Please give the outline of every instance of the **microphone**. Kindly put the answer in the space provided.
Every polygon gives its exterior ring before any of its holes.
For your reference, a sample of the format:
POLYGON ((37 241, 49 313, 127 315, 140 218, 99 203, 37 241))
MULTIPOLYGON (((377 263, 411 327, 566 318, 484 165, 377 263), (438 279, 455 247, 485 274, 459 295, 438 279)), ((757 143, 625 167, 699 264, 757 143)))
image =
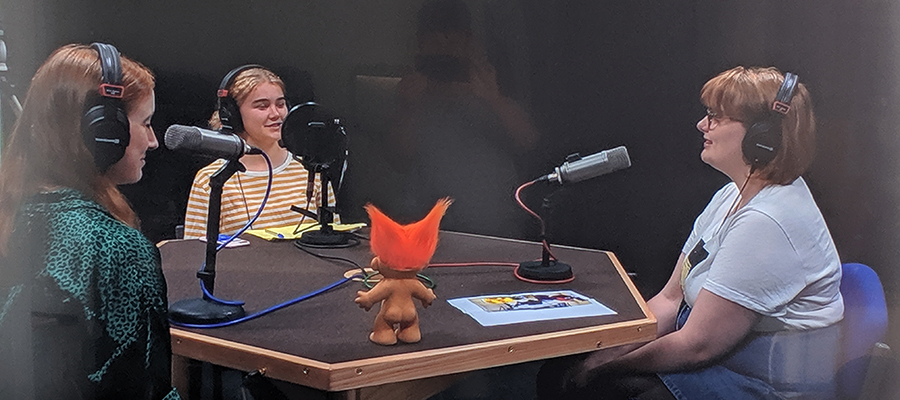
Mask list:
POLYGON ((573 154, 567 157, 567 161, 560 166, 555 168, 553 172, 538 179, 538 181, 554 181, 560 184, 565 184, 578 182, 630 167, 631 161, 624 146, 620 146, 615 148, 599 152, 582 158, 578 153, 573 154))
POLYGON ((249 145, 237 135, 223 133, 191 126, 179 125, 170 125, 166 132, 164 141, 167 148, 171 150, 185 150, 224 159, 237 159, 246 154, 258 154, 262 151, 249 145))

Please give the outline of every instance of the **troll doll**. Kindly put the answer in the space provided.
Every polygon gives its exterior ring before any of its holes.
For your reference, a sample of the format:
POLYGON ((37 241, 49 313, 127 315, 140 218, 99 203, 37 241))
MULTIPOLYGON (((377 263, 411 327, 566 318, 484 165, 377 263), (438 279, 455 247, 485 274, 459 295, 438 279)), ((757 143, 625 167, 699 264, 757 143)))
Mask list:
POLYGON ((434 253, 438 239, 438 229, 440 221, 452 201, 448 197, 438 201, 426 217, 419 221, 408 225, 401 225, 389 218, 378 209, 370 204, 365 207, 371 220, 371 233, 370 238, 371 248, 375 256, 369 266, 379 272, 382 278, 370 291, 358 291, 355 302, 368 312, 377 302, 381 302, 381 307, 375 319, 373 329, 368 338, 373 342, 382 345, 392 345, 400 341, 408 343, 418 342, 421 338, 418 314, 413 300, 418 298, 426 309, 436 297, 433 291, 425 286, 417 277, 417 273, 426 267, 434 253))

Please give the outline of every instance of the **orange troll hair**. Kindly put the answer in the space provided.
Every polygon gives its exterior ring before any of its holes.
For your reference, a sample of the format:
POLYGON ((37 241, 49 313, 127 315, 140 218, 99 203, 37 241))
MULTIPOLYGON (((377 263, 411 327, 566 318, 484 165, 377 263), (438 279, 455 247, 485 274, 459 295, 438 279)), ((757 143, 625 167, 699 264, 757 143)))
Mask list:
POLYGON ((383 264, 392 269, 399 271, 421 270, 425 268, 433 255, 437 246, 439 224, 448 207, 453 201, 449 198, 443 198, 438 201, 426 217, 417 222, 406 225, 400 225, 371 204, 365 206, 371 221, 370 245, 373 252, 383 264))

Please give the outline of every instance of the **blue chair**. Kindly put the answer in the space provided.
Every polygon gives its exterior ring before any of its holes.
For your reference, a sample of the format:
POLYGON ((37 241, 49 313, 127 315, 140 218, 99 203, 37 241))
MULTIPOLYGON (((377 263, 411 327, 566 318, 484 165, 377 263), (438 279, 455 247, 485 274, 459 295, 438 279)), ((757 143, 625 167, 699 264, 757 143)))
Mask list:
POLYGON ((888 323, 886 303, 882 285, 876 273, 868 266, 857 263, 844 263, 842 267, 841 293, 843 297, 845 309, 842 325, 842 362, 837 377, 838 394, 840 399, 875 399, 883 376, 884 366, 890 358, 890 348, 881 342, 886 335, 888 323))

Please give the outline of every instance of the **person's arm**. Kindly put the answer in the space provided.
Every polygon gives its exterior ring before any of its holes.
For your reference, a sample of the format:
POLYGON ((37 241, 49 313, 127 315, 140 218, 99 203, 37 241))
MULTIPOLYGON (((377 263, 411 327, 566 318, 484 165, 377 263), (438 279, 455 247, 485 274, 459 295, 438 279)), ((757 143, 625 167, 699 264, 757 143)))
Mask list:
POLYGON ((724 233, 712 267, 696 300, 685 326, 605 365, 604 370, 621 368, 642 371, 662 372, 687 369, 707 364, 726 354, 748 335, 764 314, 775 311, 792 301, 805 287, 807 273, 803 270, 804 264, 780 223, 769 214, 752 210, 735 215, 724 233))
MULTIPOLYGON (((661 337, 675 330, 675 323, 677 315, 683 296, 680 280, 682 265, 686 256, 681 252, 668 282, 660 292, 648 301, 648 306, 653 314, 657 319, 657 338, 661 337)), ((582 363, 572 370, 571 378, 576 385, 582 385, 588 381, 610 362, 643 346, 648 343, 633 344, 604 349, 591 353, 582 363)))
POLYGON ((107 238, 96 239, 93 251, 98 251, 97 263, 95 267, 98 321, 103 329, 94 331, 96 370, 88 377, 94 384, 96 398, 141 399, 178 399, 178 394, 171 386, 171 345, 165 300, 167 295, 165 281, 160 264, 160 255, 158 249, 150 243, 137 231, 108 223, 99 226, 111 235, 107 238))
POLYGON ((584 361, 580 367, 573 372, 571 381, 566 384, 578 386, 586 385, 592 378, 607 371, 624 370, 643 372, 664 372, 688 369, 708 364, 731 350, 749 333, 761 316, 757 313, 702 289, 687 321, 681 329, 671 332, 643 345, 637 346, 613 348, 606 352, 599 351, 584 361))
POLYGON ((473 59, 472 68, 472 75, 468 84, 474 94, 484 99, 499 118, 509 138, 517 148, 524 150, 530 150, 536 145, 539 138, 539 134, 530 117, 515 101, 501 94, 496 79, 496 72, 493 66, 482 57, 473 59))
POLYGON ((657 337, 660 337, 675 330, 675 324, 677 316, 683 297, 683 291, 681 285, 681 271, 686 255, 681 253, 676 263, 670 278, 662 290, 647 302, 651 311, 657 319, 657 337))
POLYGON ((392 167, 399 170, 407 169, 415 159, 417 147, 415 144, 418 132, 414 130, 412 118, 414 113, 410 111, 414 110, 428 86, 428 79, 423 73, 415 72, 402 77, 398 85, 397 100, 395 107, 394 116, 384 144, 387 153, 385 158, 392 167))
POLYGON ((603 369, 624 369, 649 372, 662 372, 687 369, 705 365, 722 356, 732 349, 751 332, 752 328, 760 318, 759 314, 702 288, 697 298, 688 320, 682 328, 659 338, 605 365, 603 369))

